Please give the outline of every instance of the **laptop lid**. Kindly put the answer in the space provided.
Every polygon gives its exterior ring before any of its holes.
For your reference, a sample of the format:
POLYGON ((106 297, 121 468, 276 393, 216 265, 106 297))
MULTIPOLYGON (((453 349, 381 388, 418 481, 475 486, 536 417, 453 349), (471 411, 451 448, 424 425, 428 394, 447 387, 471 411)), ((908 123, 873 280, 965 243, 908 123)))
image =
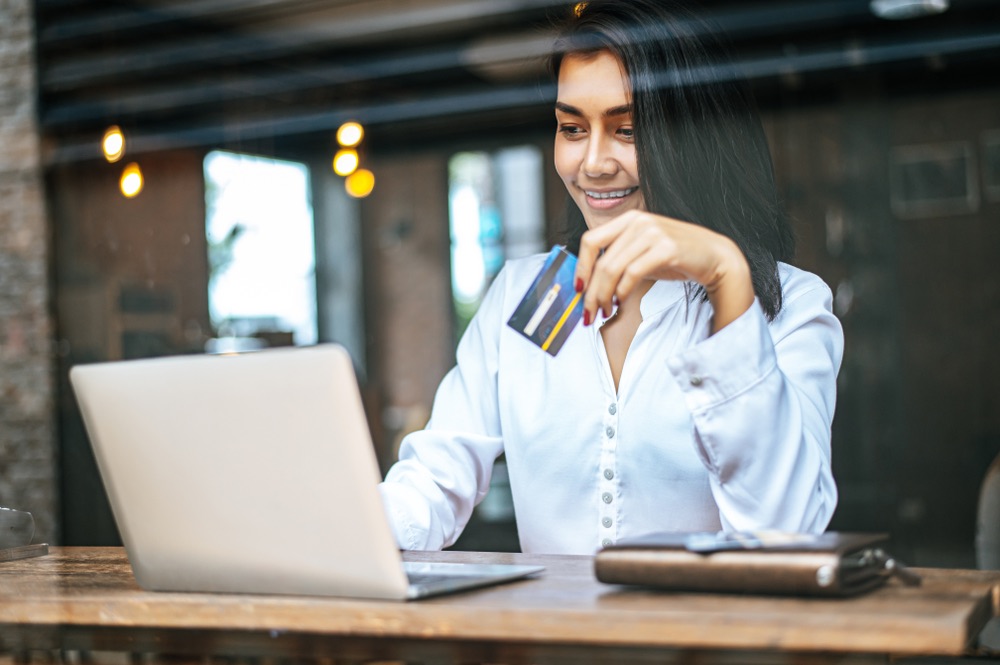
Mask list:
POLYGON ((122 539, 139 585, 154 590, 307 594, 402 599, 409 595, 406 576, 378 494, 379 472, 351 360, 345 350, 335 344, 312 347, 277 349, 230 356, 196 355, 75 366, 69 373, 122 539))

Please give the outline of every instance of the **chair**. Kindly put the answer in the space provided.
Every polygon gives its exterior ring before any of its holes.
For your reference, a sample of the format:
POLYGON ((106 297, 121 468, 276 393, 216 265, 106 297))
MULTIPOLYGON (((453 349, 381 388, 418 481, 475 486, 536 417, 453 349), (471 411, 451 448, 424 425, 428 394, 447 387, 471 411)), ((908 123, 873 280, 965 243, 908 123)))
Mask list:
MULTIPOLYGON (((976 536, 975 540, 977 565, 978 569, 1000 570, 1000 453, 988 468, 981 487, 977 513, 976 536)), ((991 652, 1000 652, 1000 618, 994 617, 982 630, 978 639, 979 647, 991 652)))
POLYGON ((978 569, 1000 570, 1000 454, 998 454, 988 469, 981 486, 977 513, 976 536, 976 553, 977 565, 978 569))

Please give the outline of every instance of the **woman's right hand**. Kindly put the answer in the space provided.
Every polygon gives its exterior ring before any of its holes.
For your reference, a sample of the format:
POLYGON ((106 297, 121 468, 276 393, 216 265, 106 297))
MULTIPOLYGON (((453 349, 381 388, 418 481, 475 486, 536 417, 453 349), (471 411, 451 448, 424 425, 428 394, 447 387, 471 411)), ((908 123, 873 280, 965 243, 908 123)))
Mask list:
POLYGON ((589 230, 582 236, 576 271, 576 287, 584 292, 584 323, 595 320, 598 309, 610 316, 615 299, 625 301, 642 280, 691 280, 704 287, 713 308, 712 333, 717 332, 744 313, 753 303, 754 295, 749 264, 740 249, 732 239, 699 225, 640 210, 630 210, 610 221, 589 230))

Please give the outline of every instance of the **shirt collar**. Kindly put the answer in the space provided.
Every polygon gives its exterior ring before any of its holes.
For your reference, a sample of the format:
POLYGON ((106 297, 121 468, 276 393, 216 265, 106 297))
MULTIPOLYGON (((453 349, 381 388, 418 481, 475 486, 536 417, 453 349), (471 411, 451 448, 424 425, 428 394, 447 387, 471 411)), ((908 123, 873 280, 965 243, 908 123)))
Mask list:
POLYGON ((657 280, 650 289, 643 297, 640 303, 640 312, 643 320, 647 320, 664 311, 685 297, 685 286, 687 282, 671 280, 657 280))
MULTIPOLYGON (((640 312, 643 320, 647 320, 664 311, 685 297, 685 286, 688 282, 669 280, 656 280, 653 285, 642 298, 640 302, 640 312)), ((600 308, 597 312, 597 316, 595 329, 599 329, 604 323, 614 317, 616 310, 608 317, 604 317, 600 308)))

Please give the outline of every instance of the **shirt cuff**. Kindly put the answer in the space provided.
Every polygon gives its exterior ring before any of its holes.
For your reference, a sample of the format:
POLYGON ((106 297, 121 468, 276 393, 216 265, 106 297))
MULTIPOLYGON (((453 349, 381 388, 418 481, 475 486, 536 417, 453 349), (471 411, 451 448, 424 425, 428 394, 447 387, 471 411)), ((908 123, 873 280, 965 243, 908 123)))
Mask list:
POLYGON ((738 395, 758 383, 776 367, 776 357, 773 343, 763 311, 756 299, 749 309, 721 330, 667 360, 668 368, 678 382, 691 413, 705 411, 738 395))
POLYGON ((420 530, 415 528, 405 511, 399 509, 399 502, 404 498, 397 496, 404 488, 397 484, 382 482, 378 487, 388 522, 391 530, 399 548, 403 550, 411 550, 418 549, 421 544, 416 534, 420 530))

